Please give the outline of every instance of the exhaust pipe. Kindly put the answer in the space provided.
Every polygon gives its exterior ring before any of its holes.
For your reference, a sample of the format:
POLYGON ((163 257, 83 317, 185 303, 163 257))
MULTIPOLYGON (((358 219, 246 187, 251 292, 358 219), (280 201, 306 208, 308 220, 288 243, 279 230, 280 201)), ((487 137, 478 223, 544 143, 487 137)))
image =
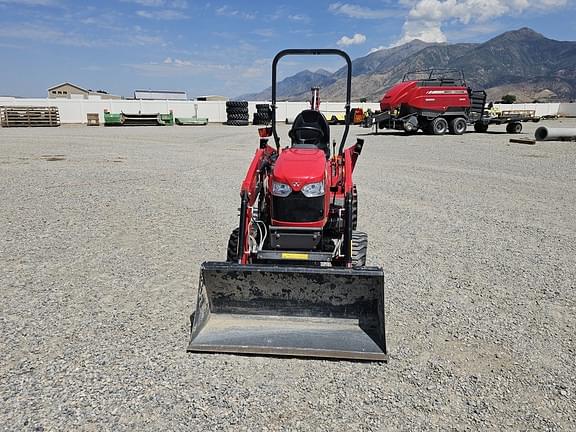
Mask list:
POLYGON ((549 128, 545 126, 541 126, 536 129, 535 134, 535 139, 538 141, 576 141, 576 128, 549 128))
POLYGON ((343 268, 281 266, 251 264, 246 265, 224 262, 206 262, 202 264, 196 311, 191 318, 191 339, 187 351, 202 352, 247 354, 383 361, 387 360, 384 319, 384 275, 382 269, 377 267, 364 267, 359 269, 343 268))

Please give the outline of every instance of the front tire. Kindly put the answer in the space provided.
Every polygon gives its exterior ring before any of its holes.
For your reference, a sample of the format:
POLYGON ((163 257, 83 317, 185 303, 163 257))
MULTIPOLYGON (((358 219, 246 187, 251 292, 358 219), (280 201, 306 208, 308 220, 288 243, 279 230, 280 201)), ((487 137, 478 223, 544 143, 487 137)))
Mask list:
POLYGON ((367 250, 368 244, 368 235, 364 232, 354 231, 352 235, 352 266, 356 268, 357 267, 362 267, 366 265, 367 250))
POLYGON ((353 212, 352 223, 352 230, 356 230, 357 226, 358 216, 358 194, 356 185, 353 186, 352 195, 352 208, 353 212))
POLYGON ((239 233, 239 228, 237 227, 231 233, 229 238, 227 252, 227 257, 226 262, 238 262, 238 255, 239 233))

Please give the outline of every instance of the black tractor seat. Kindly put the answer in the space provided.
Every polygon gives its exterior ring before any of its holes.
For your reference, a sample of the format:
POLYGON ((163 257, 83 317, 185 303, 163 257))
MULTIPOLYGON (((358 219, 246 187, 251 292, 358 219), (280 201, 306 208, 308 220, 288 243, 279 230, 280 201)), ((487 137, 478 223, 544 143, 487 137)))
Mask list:
POLYGON ((329 146, 330 140, 330 133, 329 126, 323 114, 314 110, 304 110, 296 117, 289 133, 291 140, 292 147, 297 148, 317 148, 322 150, 326 153, 326 157, 330 158, 330 150, 329 146))

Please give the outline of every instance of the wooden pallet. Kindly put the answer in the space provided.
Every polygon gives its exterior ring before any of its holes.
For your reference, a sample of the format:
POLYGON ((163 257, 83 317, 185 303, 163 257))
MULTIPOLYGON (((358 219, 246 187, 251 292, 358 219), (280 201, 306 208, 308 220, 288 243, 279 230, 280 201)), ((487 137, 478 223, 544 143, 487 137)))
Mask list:
POLYGON ((87 113, 87 125, 90 126, 98 126, 100 125, 99 118, 99 114, 97 113, 87 113))
POLYGON ((7 106, 0 106, 0 123, 2 127, 55 127, 60 126, 60 121, 59 112, 57 107, 7 106))

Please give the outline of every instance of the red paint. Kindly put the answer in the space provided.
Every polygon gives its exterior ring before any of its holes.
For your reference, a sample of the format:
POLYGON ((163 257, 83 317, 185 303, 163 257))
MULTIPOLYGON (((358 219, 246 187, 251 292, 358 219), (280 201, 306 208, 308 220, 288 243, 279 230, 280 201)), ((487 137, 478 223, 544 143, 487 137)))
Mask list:
POLYGON ((451 107, 469 108, 471 104, 469 97, 467 88, 463 86, 418 86, 419 81, 406 81, 393 86, 384 96, 380 102, 380 107, 382 111, 393 111, 399 108, 401 104, 405 104, 419 110, 444 111, 451 107))
MULTIPOLYGON (((331 202, 337 201, 343 203, 345 194, 351 193, 354 184, 352 175, 358 155, 356 144, 347 148, 342 155, 333 156, 327 160, 324 150, 289 148, 283 149, 279 154, 270 146, 257 150, 242 184, 242 190, 249 192, 249 206, 255 206, 256 188, 259 180, 262 176, 266 177, 268 189, 270 192, 273 180, 287 184, 295 191, 300 191, 304 185, 321 181, 325 181, 324 215, 321 220, 312 222, 287 222, 272 220, 271 225, 289 227, 324 227, 328 219, 331 202), (266 166, 270 167, 270 175, 266 176, 266 166)), ((241 260, 242 264, 249 262, 250 254, 248 247, 249 242, 246 242, 241 260)), ((247 239, 250 232, 251 223, 247 223, 245 234, 247 239)), ((252 210, 250 207, 247 211, 247 221, 251 221, 252 210)))
POLYGON ((304 185, 321 181, 325 178, 326 162, 326 156, 323 150, 315 149, 300 149, 290 148, 281 152, 275 164, 272 176, 275 181, 289 185, 296 192, 300 191, 304 185))

